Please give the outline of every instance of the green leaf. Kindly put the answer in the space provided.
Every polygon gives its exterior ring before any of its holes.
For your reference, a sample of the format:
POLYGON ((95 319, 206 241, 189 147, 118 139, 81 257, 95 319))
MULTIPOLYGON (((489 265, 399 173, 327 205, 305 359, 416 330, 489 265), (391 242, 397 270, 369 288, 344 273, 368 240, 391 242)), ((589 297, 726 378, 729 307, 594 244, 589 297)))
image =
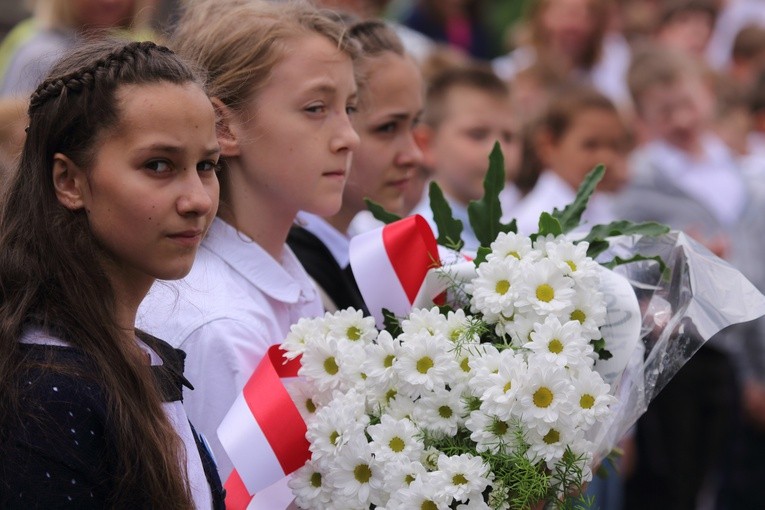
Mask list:
POLYGON ((609 242, 601 239, 598 239, 590 241, 587 252, 587 256, 594 259, 603 252, 609 248, 609 242))
POLYGON ((557 236, 562 234, 562 227, 559 221, 547 212, 544 212, 540 214, 538 236, 544 236, 550 234, 557 236))
POLYGON ((488 256, 491 252, 490 247, 480 246, 477 251, 477 254, 473 261, 476 267, 485 262, 488 256))
POLYGON ((510 224, 502 224, 500 220, 502 214, 499 196, 505 185, 505 175, 504 158, 499 143, 495 142, 489 158, 489 166, 484 181, 484 196, 479 200, 471 201, 468 205, 468 216, 471 225, 481 246, 490 246, 500 232, 518 232, 514 219, 510 224))
POLYGON ((636 262, 641 261, 654 261, 658 263, 660 267, 660 270, 662 273, 668 268, 662 258, 658 256, 645 256, 638 254, 628 259, 624 259, 618 256, 613 259, 609 262, 601 264, 608 269, 612 269, 618 266, 636 262))
POLYGON ((382 309, 384 329, 390 333, 394 338, 403 333, 403 330, 401 329, 400 322, 393 312, 385 308, 382 309))
POLYGON ((392 223, 401 219, 401 217, 393 213, 386 211, 382 206, 371 200, 367 198, 363 198, 366 204, 368 209, 376 219, 386 224, 392 223))
POLYGON ((588 241, 621 235, 634 235, 657 236, 668 233, 670 230, 668 226, 653 222, 635 223, 625 220, 621 220, 612 222, 608 224, 595 225, 583 240, 588 241))
POLYGON ((454 219, 451 208, 445 198, 442 191, 436 182, 431 182, 429 189, 429 197, 430 207, 433 213, 433 220, 436 225, 438 233, 437 243, 448 248, 458 251, 465 245, 460 236, 463 230, 463 225, 460 220, 454 219))
POLYGON ((579 226, 582 213, 586 208, 589 199, 605 172, 605 167, 602 165, 598 165, 585 177, 578 190, 574 201, 561 211, 554 209, 552 216, 559 220, 562 229, 562 233, 566 233, 579 226))
POLYGON ((590 342, 594 349, 595 353, 597 353, 600 360, 607 360, 612 358, 612 353, 605 348, 605 339, 601 338, 602 339, 592 340, 590 342))

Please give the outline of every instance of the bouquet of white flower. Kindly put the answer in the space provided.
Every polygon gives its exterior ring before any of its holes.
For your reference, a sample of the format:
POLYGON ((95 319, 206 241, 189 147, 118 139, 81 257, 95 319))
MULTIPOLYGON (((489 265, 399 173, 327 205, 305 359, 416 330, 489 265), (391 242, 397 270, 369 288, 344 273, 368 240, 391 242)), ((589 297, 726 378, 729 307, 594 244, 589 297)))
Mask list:
MULTIPOLYGON (((682 235, 657 224, 610 223, 574 235, 584 208, 604 170, 595 169, 581 187, 575 201, 565 209, 542 214, 536 235, 518 236, 513 225, 500 224, 498 195, 503 183, 501 154, 497 147, 490 158, 483 199, 469 205, 470 220, 482 245, 473 261, 454 255, 450 263, 439 263, 430 253, 418 258, 425 263, 420 291, 410 289, 405 312, 385 310, 376 266, 369 268, 373 275, 366 286, 358 266, 353 271, 376 319, 351 309, 296 323, 281 346, 285 357, 301 367, 285 386, 304 422, 311 458, 292 475, 289 485, 301 509, 429 509, 580 508, 588 503, 582 492, 595 467, 642 414, 653 397, 705 341, 726 326, 765 315, 765 299, 740 273, 682 235), (738 286, 739 294, 727 296, 723 307, 717 289, 719 281, 738 286)), ((438 243, 458 253, 462 224, 454 219, 439 189, 431 185, 430 199, 439 232, 438 243)), ((400 220, 370 204, 370 209, 388 223, 400 220)), ((243 492, 254 493, 245 476, 236 475, 243 492)))

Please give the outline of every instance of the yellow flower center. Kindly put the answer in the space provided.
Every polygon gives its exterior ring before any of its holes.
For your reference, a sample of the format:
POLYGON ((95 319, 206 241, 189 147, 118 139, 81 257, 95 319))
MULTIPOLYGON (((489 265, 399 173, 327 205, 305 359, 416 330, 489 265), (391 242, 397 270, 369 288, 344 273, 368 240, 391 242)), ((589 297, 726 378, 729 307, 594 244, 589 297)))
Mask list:
POLYGON ((541 387, 533 394, 533 401, 536 406, 540 408, 547 408, 552 404, 554 396, 552 392, 549 388, 545 387, 541 387))
POLYGON ((305 403, 306 408, 309 412, 310 413, 315 413, 316 411, 316 406, 312 399, 307 399, 305 403))
POLYGON ((447 419, 451 418, 453 414, 453 410, 448 406, 440 406, 438 410, 438 413, 441 418, 447 419))
POLYGON ((572 320, 578 321, 582 325, 586 319, 586 315, 583 311, 579 309, 576 309, 570 313, 570 318, 572 320))
POLYGON ((420 510, 438 510, 437 506, 434 502, 430 500, 425 500, 427 501, 423 501, 420 507, 420 510))
POLYGON ((399 453, 403 451, 405 447, 405 442, 399 437, 393 437, 389 442, 389 447, 394 453, 399 453))
POLYGON ((362 484, 368 483, 372 476, 371 470, 367 464, 358 464, 354 469, 354 476, 357 481, 362 484))
POLYGON ((583 394, 580 399, 580 407, 584 409, 591 409, 594 405, 595 403, 595 399, 592 395, 588 394, 583 394))
POLYGON ((462 335, 464 331, 464 328, 460 328, 458 327, 451 331, 450 335, 449 336, 451 340, 456 342, 462 335))
POLYGON ((549 302, 553 300, 555 296, 554 289, 548 284, 543 284, 538 286, 536 290, 536 296, 538 300, 545 302, 549 302))
POLYGON ((392 365, 395 359, 395 355, 390 355, 386 356, 383 362, 383 367, 388 368, 392 367, 392 365))
POLYGON ((551 353, 558 354, 562 352, 564 347, 562 343, 559 339, 552 339, 548 344, 548 348, 551 353))
POLYGON ((470 371, 469 361, 469 357, 464 357, 460 363, 460 365, 461 369, 466 373, 470 371))
POLYGON ((495 290, 497 294, 504 295, 509 291, 510 287, 510 282, 507 280, 500 280, 496 283, 495 290))
POLYGON ((328 357, 324 362, 323 366, 325 370, 328 374, 333 376, 337 374, 339 370, 339 368, 334 357, 328 357))
POLYGON ((543 441, 547 444, 554 444, 559 442, 560 440, 560 434, 557 430, 553 429, 549 429, 551 430, 543 437, 543 441))
POLYGON ((407 474, 404 480, 407 485, 410 485, 416 479, 413 475, 409 474, 407 474))
POLYGON ((397 392, 395 389, 391 389, 387 391, 385 395, 386 400, 389 401, 395 398, 397 394, 397 392))
POLYGON ((430 357, 426 356, 419 359, 416 363, 416 369, 420 374, 426 374, 432 367, 433 369, 434 363, 430 357))
POLYGON ((349 340, 356 341, 360 339, 362 334, 361 330, 356 326, 352 326, 350 327, 349 327, 346 333, 349 340))
POLYGON ((320 473, 316 472, 314 472, 311 476, 310 481, 311 485, 315 488, 319 488, 321 487, 322 477, 320 473))
POLYGON ((455 485, 464 485, 468 483, 468 481, 466 477, 462 474, 455 474, 452 479, 452 483, 455 485))
POLYGON ((520 254, 516 251, 512 251, 508 253, 508 256, 511 256, 519 260, 521 259, 520 254))
POLYGON ((501 420, 495 419, 490 427, 490 431, 496 436, 499 437, 504 436, 507 432, 509 427, 507 423, 501 420))
POLYGON ((576 271, 577 269, 577 267, 575 263, 571 260, 567 260, 566 262, 572 271, 576 271))
POLYGON ((508 381, 504 386, 503 390, 506 394, 512 387, 512 385, 511 381, 508 381))
POLYGON ((337 431, 333 431, 330 436, 329 439, 331 443, 331 444, 336 445, 340 435, 337 431))

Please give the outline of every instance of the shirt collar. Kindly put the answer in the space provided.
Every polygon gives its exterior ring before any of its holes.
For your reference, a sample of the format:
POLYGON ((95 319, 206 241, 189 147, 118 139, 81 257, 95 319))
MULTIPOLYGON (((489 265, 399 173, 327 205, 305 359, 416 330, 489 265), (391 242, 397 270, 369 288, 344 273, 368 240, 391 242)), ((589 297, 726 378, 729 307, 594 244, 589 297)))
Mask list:
POLYGON ((259 245, 247 236, 219 218, 215 218, 202 245, 221 259, 231 268, 263 293, 276 300, 291 304, 316 299, 316 291, 307 274, 292 251, 285 243, 281 264, 259 245))
POLYGON ((339 267, 344 268, 348 266, 350 262, 349 250, 350 248, 350 238, 342 233, 324 219, 313 214, 300 211, 297 217, 298 223, 309 232, 316 236, 327 248, 338 263, 339 267))

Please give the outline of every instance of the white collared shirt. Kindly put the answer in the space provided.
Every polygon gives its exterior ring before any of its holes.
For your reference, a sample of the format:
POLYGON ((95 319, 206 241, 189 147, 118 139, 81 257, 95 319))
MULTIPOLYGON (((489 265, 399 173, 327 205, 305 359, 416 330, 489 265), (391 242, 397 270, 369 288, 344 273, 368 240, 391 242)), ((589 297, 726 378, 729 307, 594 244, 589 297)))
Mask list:
POLYGON ((193 424, 207 439, 215 456, 221 478, 225 480, 233 467, 221 445, 216 432, 220 423, 269 347, 282 342, 293 324, 303 317, 318 317, 324 312, 316 288, 291 250, 285 244, 283 258, 280 264, 255 242, 220 219, 216 218, 200 248, 191 272, 182 280, 175 282, 156 282, 139 309, 137 327, 187 352, 185 375, 196 390, 184 392, 184 405, 193 424))
POLYGON ((340 268, 346 268, 350 263, 350 237, 339 231, 323 218, 313 214, 302 211, 298 213, 297 222, 306 230, 317 237, 326 247, 334 257, 340 268))

